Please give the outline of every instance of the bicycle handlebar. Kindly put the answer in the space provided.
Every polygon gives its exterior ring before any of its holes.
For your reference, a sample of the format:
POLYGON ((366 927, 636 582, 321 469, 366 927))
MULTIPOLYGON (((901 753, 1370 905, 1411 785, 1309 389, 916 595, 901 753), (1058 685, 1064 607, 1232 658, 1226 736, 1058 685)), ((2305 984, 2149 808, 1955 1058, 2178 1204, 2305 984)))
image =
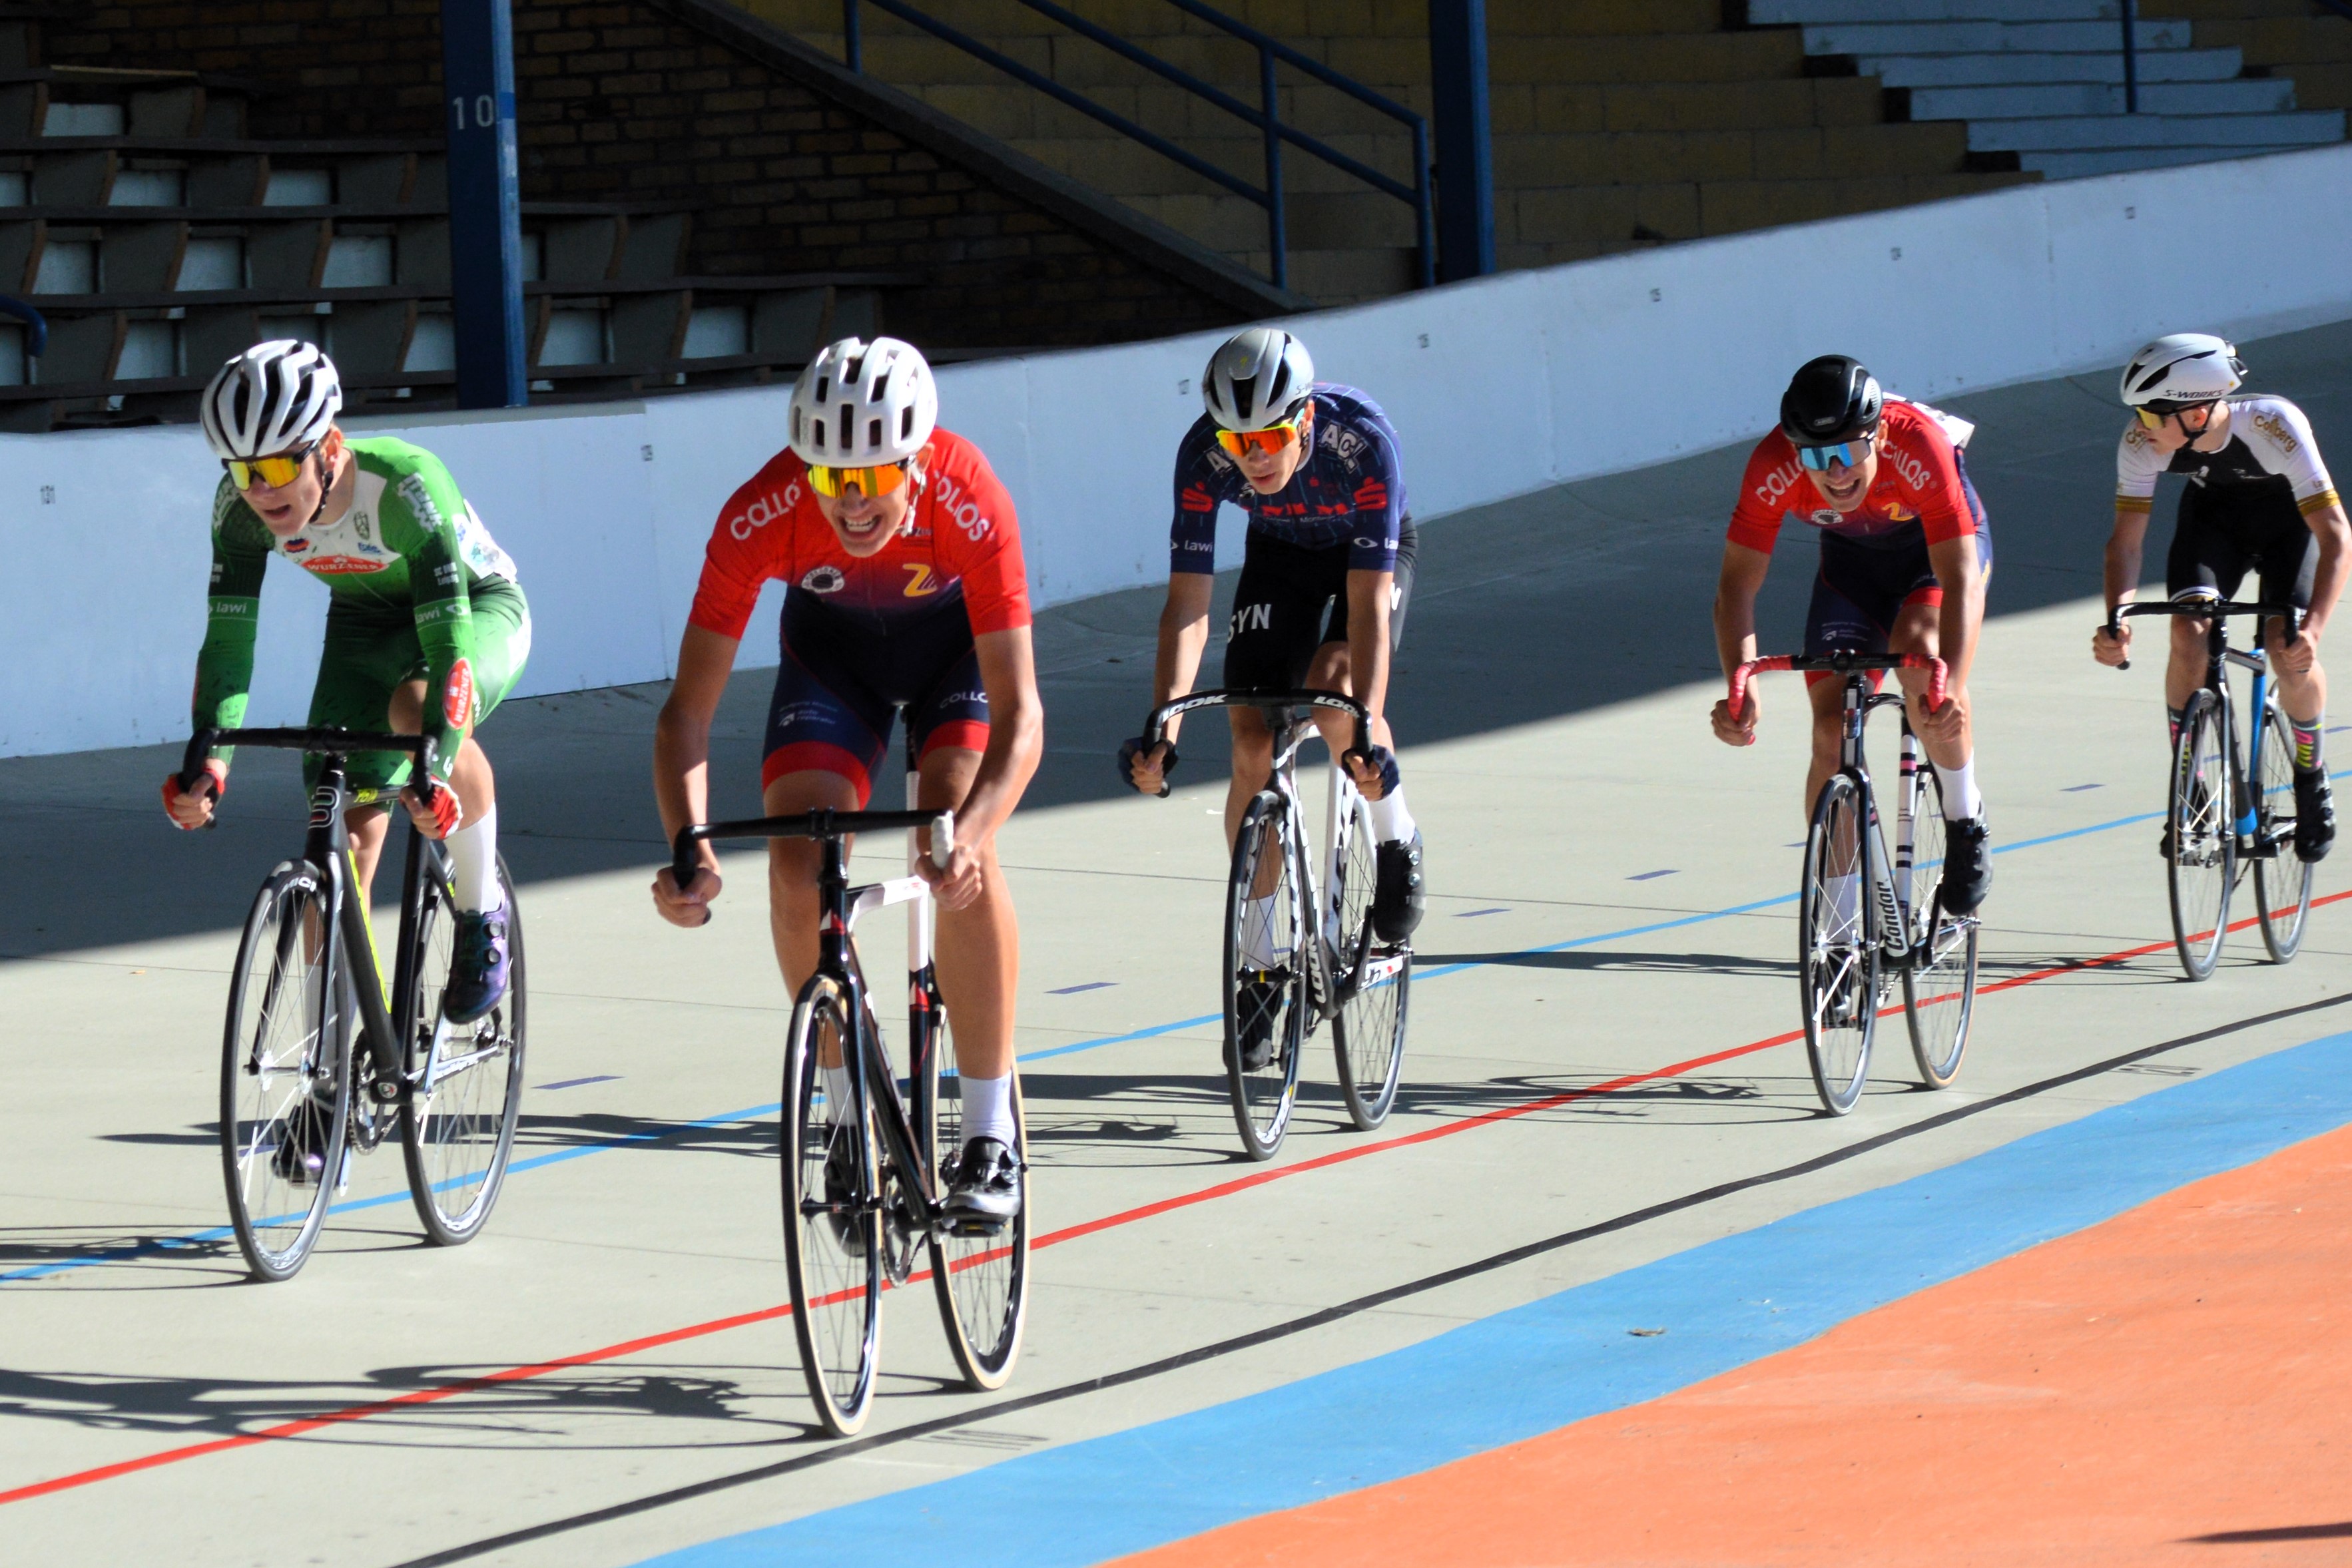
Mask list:
POLYGON ((1920 654, 1864 654, 1856 653, 1836 652, 1820 655, 1777 655, 1750 660, 1734 668, 1729 680, 1729 707, 1735 720, 1745 706, 1748 685, 1754 674, 1774 671, 1824 671, 1845 674, 1878 670, 1925 669, 1929 671, 1928 706, 1931 710, 1942 705, 1946 697, 1948 669, 1942 659, 1920 654))
POLYGON ((1296 706, 1324 707, 1349 714, 1355 721, 1355 751, 1370 752, 1369 713, 1357 700, 1338 692, 1305 689, 1291 691, 1244 688, 1221 688, 1197 692, 1152 709, 1146 719, 1144 737, 1147 749, 1164 741, 1166 721, 1194 710, 1213 706, 1291 707, 1296 706))
MULTIPOLYGON (((2112 607, 2105 629, 2111 638, 2120 639, 2120 619, 2136 615, 2189 616, 2200 619, 2224 619, 2238 615, 2270 616, 2287 620, 2291 632, 2299 636, 2304 612, 2290 606, 2269 606, 2221 600, 2201 595, 2151 603, 2128 603, 2112 607)), ((2131 662, 2126 658, 2116 666, 2120 670, 2129 670, 2131 662)))
POLYGON ((860 832, 930 828, 930 853, 935 865, 943 870, 951 859, 953 845, 953 815, 951 811, 843 811, 823 809, 804 813, 702 824, 688 824, 674 837, 672 872, 677 886, 682 890, 689 884, 697 868, 692 848, 696 843, 721 839, 799 837, 830 840, 860 832))
POLYGON ((399 751, 409 753, 422 768, 430 769, 435 746, 429 736, 354 731, 336 727, 310 727, 199 728, 187 743, 177 781, 181 794, 192 794, 206 776, 205 762, 210 751, 222 745, 303 751, 323 755, 348 755, 360 752, 399 751))

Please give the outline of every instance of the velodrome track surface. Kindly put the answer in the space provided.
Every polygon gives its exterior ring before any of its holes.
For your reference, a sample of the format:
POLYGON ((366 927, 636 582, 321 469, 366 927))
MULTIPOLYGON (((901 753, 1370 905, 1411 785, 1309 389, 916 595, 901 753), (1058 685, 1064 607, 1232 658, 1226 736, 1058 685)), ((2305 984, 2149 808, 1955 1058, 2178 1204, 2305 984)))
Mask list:
MULTIPOLYGON (((2105 376, 1948 401, 1983 424, 1970 458, 1997 530, 1992 622, 1974 682, 1999 858, 1974 1043, 1958 1087, 1920 1092, 1893 1019, 1863 1107, 1843 1121, 1818 1115, 1795 1030, 1791 914, 1804 734, 1794 678, 1768 682, 1762 744, 1735 754, 1705 731, 1717 687, 1705 619, 1739 451, 1582 485, 1429 526, 1394 710, 1433 869, 1403 1100, 1380 1134, 1349 1133, 1319 1040, 1290 1142, 1268 1166, 1238 1157, 1217 1061, 1213 975, 1221 894, 1216 748, 1198 726, 1173 800, 1113 799, 1108 754, 1143 706, 1155 593, 1055 610, 1040 625, 1053 756, 1003 848, 1024 914, 1023 1030, 1040 1243, 1027 1347, 1003 1394, 958 1392, 928 1291, 890 1298, 881 1406, 856 1444, 814 1437, 782 1301, 771 1122, 785 1001, 769 962, 758 862, 742 857, 713 927, 678 934, 654 921, 642 890, 658 853, 645 780, 653 687, 518 703, 489 731, 530 940, 532 1057, 517 1170, 483 1239, 446 1254, 421 1245, 392 1154, 363 1162, 317 1257, 289 1286, 247 1287, 223 1225, 212 1121, 225 976, 250 888, 299 838, 299 800, 281 759, 247 758, 219 832, 173 834, 152 805, 163 749, 0 762, 0 988, 12 1043, 0 1194, 0 1526, 15 1554, 62 1563, 757 1563, 928 1549, 981 1563, 1087 1563, 1151 1548, 1178 1562, 1667 1562, 2339 1560, 2347 1536, 2344 1271, 2352 876, 2329 862, 2304 956, 2276 969, 2247 931, 2208 985, 2179 980, 2155 846, 2163 758, 2157 658, 2117 676, 2085 656, 2118 416, 2105 376)), ((2340 467, 2352 465, 2351 330, 2247 344, 2257 382, 2303 402, 2340 467)), ((715 760, 730 809, 751 805, 766 674, 736 681, 715 760)), ((1790 537, 1762 608, 1769 643, 1794 644, 1812 549, 1790 537)), ((869 931, 871 972, 888 972, 898 926, 869 931)))

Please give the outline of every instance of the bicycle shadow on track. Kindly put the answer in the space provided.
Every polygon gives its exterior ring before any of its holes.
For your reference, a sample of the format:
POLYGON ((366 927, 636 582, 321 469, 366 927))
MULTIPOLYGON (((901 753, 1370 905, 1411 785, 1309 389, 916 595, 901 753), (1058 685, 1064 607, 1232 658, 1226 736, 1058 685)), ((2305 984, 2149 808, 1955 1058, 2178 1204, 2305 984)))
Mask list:
POLYGON ((1414 955, 1416 965, 1432 967, 1455 964, 1575 972, 1696 973, 1744 977, 1794 976, 1799 966, 1793 961, 1730 954, 1695 952, 1633 952, 1580 949, 1565 951, 1515 951, 1414 955))
MULTIPOLYGON (((40 1290, 49 1291, 96 1289, 138 1291, 206 1290, 248 1282, 251 1277, 234 1240, 226 1235, 162 1231, 144 1234, 116 1229, 100 1233, 70 1227, 0 1228, 0 1276, 25 1269, 53 1268, 57 1271, 20 1280, 0 1280, 0 1291, 40 1290), (46 1230, 54 1239, 36 1239, 46 1230)), ((353 1225, 338 1216, 321 1245, 341 1255, 384 1254, 427 1248, 431 1244, 418 1232, 353 1225)))

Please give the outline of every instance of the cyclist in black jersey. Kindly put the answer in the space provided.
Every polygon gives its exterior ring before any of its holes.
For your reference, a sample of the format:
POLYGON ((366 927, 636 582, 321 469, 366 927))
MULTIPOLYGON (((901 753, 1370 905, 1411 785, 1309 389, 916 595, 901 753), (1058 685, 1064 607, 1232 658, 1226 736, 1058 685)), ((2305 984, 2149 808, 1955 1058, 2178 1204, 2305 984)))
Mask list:
MULTIPOLYGON (((1225 686, 1332 689, 1353 695, 1370 712, 1370 751, 1354 752, 1348 720, 1327 712, 1319 716, 1334 755, 1342 757, 1369 806, 1377 843, 1373 926, 1382 942, 1401 942, 1416 928, 1423 908, 1421 836, 1407 808, 1384 710, 1391 655, 1400 638, 1412 585, 1418 539, 1408 512, 1395 433, 1381 409, 1360 390, 1315 380, 1312 360, 1297 338, 1276 329, 1251 328, 1217 349, 1202 378, 1205 412, 1181 442, 1175 468, 1170 588, 1160 627, 1154 703, 1166 703, 1192 691, 1208 639, 1217 513, 1227 503, 1247 515, 1244 556, 1225 650, 1225 686)), ((1271 767, 1273 737, 1256 709, 1232 707, 1233 772, 1225 817, 1228 844, 1271 767)), ((1167 740, 1147 750, 1138 739, 1120 747, 1121 780, 1153 794, 1177 762, 1172 721, 1167 740)))
MULTIPOLYGON (((2326 686, 2317 644, 2352 570, 2352 528, 2303 411, 2284 397, 2234 396, 2246 370, 2231 343, 2208 334, 2176 334, 2158 339, 2140 350, 2123 373, 2122 396, 2136 414, 2118 447, 2115 525, 2105 554, 2105 598, 2111 610, 2133 600, 2158 477, 2166 471, 2186 476, 2167 563, 2167 592, 2174 600, 2201 595, 2232 598, 2249 569, 2259 573, 2259 603, 2305 612, 2300 632, 2287 640, 2284 618, 2263 620, 2263 637, 2294 737, 2297 855, 2307 862, 2324 858, 2333 842, 2334 815, 2322 745, 2326 686)), ((2175 617, 2166 681, 2169 726, 2176 743, 2189 699, 2205 679, 2208 622, 2175 617)), ((2094 635, 2093 656, 2108 665, 2126 658, 2133 629, 2126 620, 2112 636, 2103 625, 2094 635)))

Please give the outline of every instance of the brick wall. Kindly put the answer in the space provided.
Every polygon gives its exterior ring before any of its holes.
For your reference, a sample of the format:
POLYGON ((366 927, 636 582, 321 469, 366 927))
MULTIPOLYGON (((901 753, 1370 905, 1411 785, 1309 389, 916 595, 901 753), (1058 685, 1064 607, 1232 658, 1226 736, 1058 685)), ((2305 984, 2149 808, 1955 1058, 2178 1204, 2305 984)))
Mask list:
MULTIPOLYGON (((842 83, 691 21, 698 7, 644 0, 512 0, 524 199, 696 201, 689 270, 736 275, 914 268, 927 281, 887 296, 888 329, 941 348, 1076 344, 1147 337, 1231 323, 1279 306, 1106 228, 1124 221, 1108 200, 1098 222, 1050 191, 1042 195, 951 132, 915 124, 842 83)), ((252 103, 252 131, 267 137, 439 136, 441 128, 439 0, 99 0, 81 21, 48 24, 47 55, 52 64, 197 69, 281 87, 252 103)))

